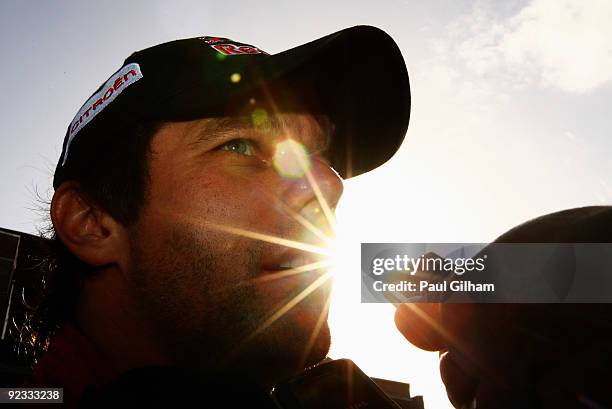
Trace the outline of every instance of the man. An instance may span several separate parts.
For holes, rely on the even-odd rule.
[[[59,329],[34,370],[33,385],[64,387],[67,403],[103,406],[123,401],[167,403],[177,399],[210,398],[214,393],[229,400],[223,406],[268,406],[266,393],[274,383],[324,359],[331,343],[326,322],[329,281],[320,258],[333,221],[333,210],[342,192],[342,179],[369,171],[388,160],[398,148],[407,129],[410,106],[408,77],[401,53],[391,38],[373,27],[354,27],[273,56],[254,46],[219,37],[203,37],[162,44],[133,54],[86,102],[69,125],[55,174],[51,216],[61,256],[53,282],[64,284],[49,304],[60,308]]]
[[[441,352],[440,373],[450,400],[456,407],[501,408],[607,408],[612,406],[612,304],[406,304],[399,307],[395,316],[397,327],[407,339],[415,345],[426,350]],[[566,210],[542,216],[515,227],[498,238],[495,243],[612,243],[612,206],[595,206]],[[592,270],[602,268],[600,277],[610,276],[609,265],[594,262]],[[526,259],[524,269],[534,269]],[[573,261],[554,259],[566,265]],[[542,271],[534,270],[532,274],[537,275]],[[575,267],[569,264],[569,271]]]

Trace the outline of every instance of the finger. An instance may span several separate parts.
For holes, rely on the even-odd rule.
[[[478,378],[472,374],[466,372],[458,362],[453,358],[453,354],[445,353],[440,357],[440,372],[441,378],[446,388],[449,399],[454,406],[459,408],[467,406],[473,400],[478,384]]]
[[[444,335],[445,331],[441,324],[440,313],[440,304],[413,303],[411,304],[400,304],[397,308],[395,315],[395,322],[396,326],[406,339],[419,348],[429,351],[436,351],[445,348]]]
[[[482,325],[473,318],[479,316],[477,304],[447,304],[425,303],[411,303],[409,304],[399,304],[395,314],[395,322],[398,329],[409,341],[419,348],[430,351],[436,351],[451,348],[456,348],[460,349],[464,347],[466,334],[471,338],[475,330],[475,326]]]

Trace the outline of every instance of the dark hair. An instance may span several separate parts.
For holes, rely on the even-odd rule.
[[[83,157],[89,160],[71,164],[71,181],[76,182],[79,193],[88,200],[110,214],[114,219],[127,226],[137,221],[146,199],[149,180],[148,167],[148,155],[150,151],[150,142],[161,126],[161,122],[145,122],[125,129],[105,138],[105,145],[96,155],[86,154],[76,142],[70,151],[73,158]],[[50,225],[48,232],[50,240],[47,253],[40,261],[37,268],[38,280],[30,287],[23,290],[29,300],[38,300],[32,305],[25,305],[26,314],[19,330],[19,338],[28,344],[21,347],[29,356],[33,364],[49,345],[49,339],[62,323],[73,320],[81,285],[82,275],[95,270],[71,253]]]

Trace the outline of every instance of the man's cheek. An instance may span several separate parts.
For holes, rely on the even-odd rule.
[[[262,195],[256,190],[234,186],[232,189],[212,189],[203,194],[194,195],[190,201],[188,213],[196,217],[199,222],[206,223],[213,223],[221,226],[243,228],[255,227],[265,228],[271,225],[276,218],[275,216],[276,212],[271,201],[266,201]]]
[[[326,308],[327,302],[331,293],[331,279],[326,279],[322,280],[320,275],[314,276],[308,273],[302,273],[262,283],[257,286],[257,292],[260,296],[262,301],[271,312],[281,315],[281,312],[292,315],[306,317],[310,320],[311,315],[317,318]]]

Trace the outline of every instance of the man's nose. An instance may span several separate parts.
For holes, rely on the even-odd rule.
[[[300,177],[294,178],[290,178],[284,177],[285,188],[283,192],[283,202],[294,212],[299,213],[310,221],[314,221],[320,217],[317,216],[324,216],[328,219],[334,216],[326,213],[335,211],[334,210],[343,192],[343,183],[341,177],[330,167],[328,163],[319,156],[314,155],[309,157],[309,165]]]

